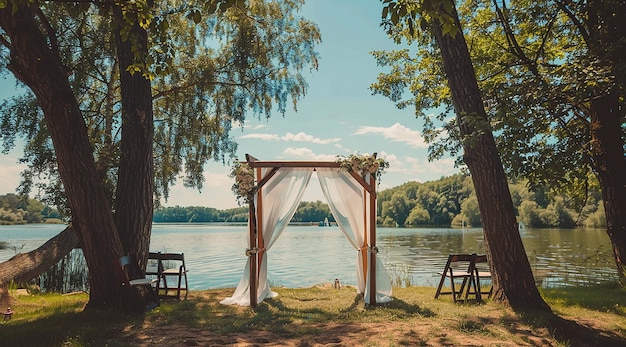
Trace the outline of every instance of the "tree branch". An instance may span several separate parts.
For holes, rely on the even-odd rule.
[[[9,50],[11,49],[11,45],[9,41],[2,35],[0,35],[0,43],[4,46],[8,48]]]
[[[587,44],[587,46],[590,46],[590,41],[591,41],[589,33],[586,29],[585,25],[583,24],[567,6],[564,2],[559,0],[555,0],[555,2],[560,9],[568,16],[574,25],[579,31],[580,35],[582,36],[584,40]]]

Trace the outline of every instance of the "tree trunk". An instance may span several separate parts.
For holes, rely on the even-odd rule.
[[[121,154],[118,176],[116,198],[115,219],[125,253],[135,256],[141,268],[145,267],[149,251],[153,213],[154,181],[153,152],[153,136],[154,132],[151,87],[150,80],[139,72],[132,74],[126,68],[135,62],[134,54],[139,53],[143,58],[147,57],[147,32],[135,22],[130,29],[129,37],[124,41],[121,36],[122,26],[125,22],[120,7],[116,6],[113,13],[117,23],[115,30],[120,76],[122,108],[122,121]]]
[[[433,26],[433,33],[442,54],[444,69],[447,76],[460,131],[463,138],[464,160],[468,167],[474,184],[482,218],[486,251],[491,266],[494,288],[494,300],[509,305],[516,311],[543,311],[550,312],[550,308],[541,297],[536,286],[531,269],[518,229],[508,184],[485,111],[467,46],[462,31],[455,35],[443,34],[441,23],[435,22]],[[458,28],[461,28],[455,8],[452,14]]]
[[[623,125],[626,113],[624,101],[619,99],[626,97],[626,73],[622,67],[626,49],[623,39],[626,34],[626,21],[624,17],[626,5],[623,1],[589,1],[587,8],[588,15],[586,19],[590,39],[588,43],[591,55],[595,57],[607,71],[610,71],[615,79],[614,84],[607,91],[601,90],[597,91],[597,96],[592,97],[590,102],[591,148],[597,176],[601,187],[607,225],[607,233],[610,239],[618,273],[622,285],[626,284],[626,162],[624,148]]]
[[[21,253],[4,262],[0,263],[0,287],[4,287],[13,280],[15,283],[25,283],[42,274],[55,264],[66,255],[79,244],[78,236],[71,226],[68,227],[38,248],[27,253]]]
[[[607,233],[610,239],[619,277],[622,284],[626,283],[626,161],[623,150],[622,127],[621,117],[618,105],[618,98],[616,94],[610,94],[592,100],[590,111],[591,117],[592,149],[596,172],[601,187],[607,225]]]
[[[122,246],[117,233],[111,209],[95,165],[85,123],[67,79],[71,73],[63,66],[56,44],[56,35],[52,32],[43,33],[40,29],[46,26],[36,21],[36,15],[43,16],[35,5],[19,5],[13,14],[11,5],[0,10],[0,23],[10,41],[10,60],[9,69],[34,92],[44,113],[46,124],[54,145],[59,173],[63,183],[72,215],[72,223],[78,234],[90,272],[90,300],[87,307],[96,307],[119,304],[115,265],[122,254]]]

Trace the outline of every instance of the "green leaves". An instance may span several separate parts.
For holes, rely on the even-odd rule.
[[[186,18],[193,21],[195,24],[199,24],[201,22],[202,18],[201,12],[200,11],[196,9],[192,9],[187,15]]]
[[[390,34],[395,30],[407,30],[410,37],[420,34],[415,30],[419,28],[423,32],[428,31],[429,22],[436,21],[442,25],[444,34],[455,35],[460,31],[452,15],[455,3],[451,0],[424,0],[420,2],[417,1],[403,0],[394,1],[390,0],[381,0],[384,5],[381,14],[382,20],[382,24]]]
[[[553,4],[528,1],[507,2],[507,7],[499,17],[493,2],[467,1],[459,5],[459,14],[465,29],[465,35],[483,97],[490,124],[478,124],[468,117],[467,126],[490,126],[493,130],[503,162],[512,174],[528,176],[531,181],[539,183],[550,178],[571,181],[590,170],[590,137],[588,119],[584,113],[593,95],[604,93],[618,81],[609,69],[591,56],[578,29],[563,10]],[[431,145],[429,152],[431,158],[458,151],[458,135],[450,116],[451,106],[450,95],[441,66],[441,58],[427,35],[413,35],[402,19],[389,32],[393,41],[414,43],[409,49],[372,53],[384,71],[370,87],[373,93],[386,96],[399,108],[414,107],[418,116],[424,120],[423,134]],[[457,30],[450,17],[452,1],[422,1],[416,17],[423,32],[435,19],[441,22],[443,32],[452,35]],[[390,12],[399,13],[398,6],[408,6],[405,1],[383,1],[382,17],[391,23]]]
[[[265,1],[261,0],[233,1],[155,1],[151,8],[145,0],[123,3],[122,32],[126,42],[137,43],[131,32],[133,22],[141,28],[147,27],[148,41],[148,56],[143,55],[135,48],[135,62],[124,69],[151,79],[155,122],[154,142],[156,198],[167,197],[170,185],[181,179],[186,186],[201,188],[204,180],[203,169],[205,163],[211,160],[227,162],[238,147],[230,133],[233,126],[244,124],[247,117],[269,117],[276,112],[283,113],[305,95],[308,87],[302,71],[316,69],[318,65],[316,46],[322,39],[317,25],[297,15],[304,0]],[[86,121],[96,161],[112,198],[116,185],[121,122],[119,72],[113,33],[115,29],[110,8],[90,6],[81,11],[77,5],[63,5],[52,1],[41,8],[58,35],[59,53],[72,75],[69,79]],[[53,201],[64,202],[53,155],[45,127],[33,96],[0,105],[0,129],[3,142],[9,148],[17,136],[25,136],[27,145],[24,161],[33,169],[25,173],[24,189],[40,188],[43,195],[49,192]],[[39,176],[51,179],[47,187],[34,185]]]

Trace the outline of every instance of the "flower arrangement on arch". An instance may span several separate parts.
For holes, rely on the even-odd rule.
[[[375,154],[352,154],[346,157],[344,156],[338,156],[336,162],[340,163],[340,169],[349,172],[354,172],[360,174],[364,179],[369,173],[377,180],[386,170],[389,166],[389,163],[383,158],[377,158]]]
[[[255,184],[254,171],[247,163],[243,163],[238,160],[235,160],[232,167],[229,177],[234,178],[235,182],[232,187],[233,192],[240,203],[249,203],[256,192],[257,188]]]

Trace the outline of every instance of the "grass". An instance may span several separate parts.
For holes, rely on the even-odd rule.
[[[459,345],[527,345],[580,346],[568,337],[555,338],[540,317],[519,317],[510,310],[491,302],[483,303],[454,304],[448,296],[433,300],[434,287],[394,288],[394,300],[388,304],[372,307],[364,305],[362,298],[351,288],[334,289],[313,287],[297,289],[273,288],[280,296],[265,301],[256,308],[220,305],[219,300],[232,295],[233,289],[220,289],[191,292],[187,300],[164,300],[159,307],[142,315],[131,316],[106,310],[100,311],[82,311],[88,299],[87,294],[64,295],[46,294],[14,296],[12,307],[15,312],[11,321],[0,324],[1,346],[141,346],[158,343],[163,346],[192,345],[261,345],[268,341],[282,341],[289,346],[305,346],[318,344],[378,346]],[[622,337],[626,336],[626,294],[624,289],[614,286],[567,288],[542,290],[542,294],[555,312],[566,319],[584,319],[584,324]]]

